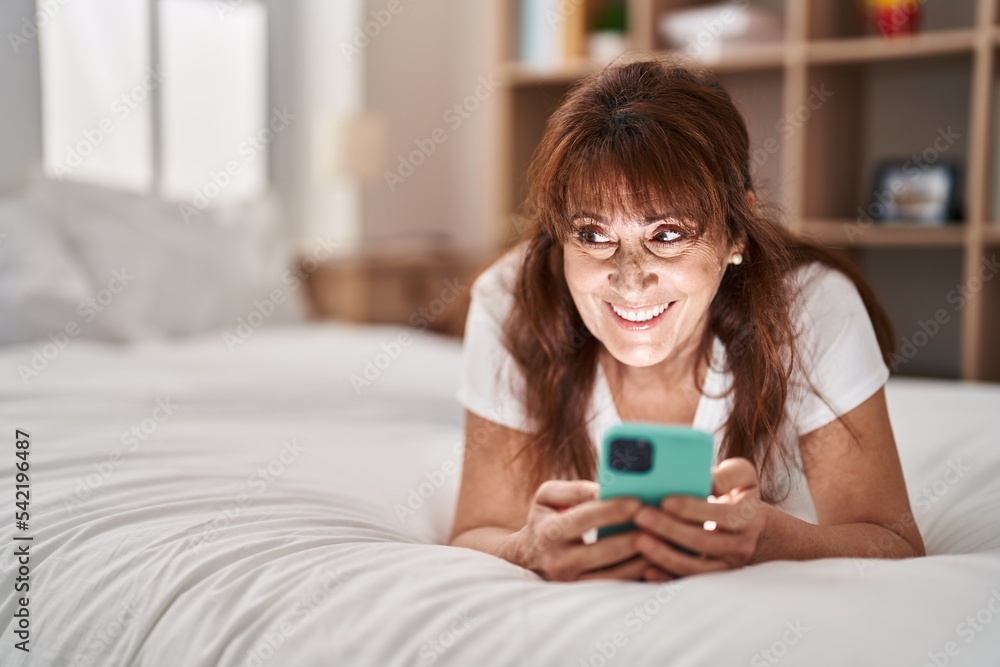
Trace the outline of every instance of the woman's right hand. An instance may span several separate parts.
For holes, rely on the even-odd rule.
[[[552,581],[570,581],[602,578],[632,580],[641,580],[646,569],[653,567],[635,546],[637,531],[629,531],[608,536],[591,544],[584,544],[583,534],[592,529],[631,521],[642,505],[637,498],[598,499],[598,483],[586,480],[549,480],[540,485],[532,500],[525,526],[517,533],[519,558],[521,565]]]

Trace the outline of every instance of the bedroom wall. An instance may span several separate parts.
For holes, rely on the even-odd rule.
[[[34,0],[3,0],[0,4],[0,34],[4,42],[0,48],[0,120],[0,182],[0,194],[8,193],[23,185],[30,174],[41,170],[42,150],[39,62],[37,37],[31,27],[25,28],[26,18],[30,27],[35,25]]]
[[[472,2],[465,0],[436,0],[432,2],[399,1],[400,10],[365,48],[366,110],[380,118],[385,129],[382,176],[365,184],[363,211],[365,243],[379,247],[397,243],[441,242],[466,247],[482,247],[487,241],[492,212],[497,208],[490,199],[495,161],[491,145],[491,128],[496,127],[497,98],[481,81],[496,75],[491,56],[495,51],[496,30],[489,23],[493,0]],[[407,167],[400,167],[400,155],[408,156],[422,145],[429,148],[436,129],[441,130],[433,150],[409,176]],[[389,6],[391,0],[366,0],[363,20],[370,21]],[[475,111],[445,116],[451,107],[478,93],[486,99],[474,101]],[[385,170],[402,174],[403,182],[386,183]]]

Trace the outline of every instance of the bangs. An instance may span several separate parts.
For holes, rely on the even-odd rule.
[[[539,202],[557,237],[564,240],[572,231],[574,215],[585,214],[607,217],[622,214],[631,219],[646,220],[673,218],[696,238],[723,229],[726,212],[726,195],[723,179],[714,177],[705,156],[689,138],[666,138],[662,132],[645,132],[634,126],[581,138],[563,151],[556,151],[542,177],[549,176],[549,183],[540,183],[539,191],[544,194]]]

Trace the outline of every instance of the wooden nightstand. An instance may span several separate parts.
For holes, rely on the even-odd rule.
[[[358,323],[399,324],[456,337],[462,337],[469,300],[469,291],[473,277],[491,258],[484,253],[450,250],[434,250],[422,249],[402,251],[365,251],[346,257],[331,260],[321,265],[309,274],[307,281],[313,316],[321,318],[334,318]]]

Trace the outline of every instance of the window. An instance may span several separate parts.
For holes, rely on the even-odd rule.
[[[260,193],[267,185],[269,145],[282,126],[280,111],[267,109],[267,14],[262,0],[75,0],[39,23],[42,79],[44,165],[47,174],[55,178],[79,180],[116,188],[155,193],[202,208],[217,202],[239,200]]]

